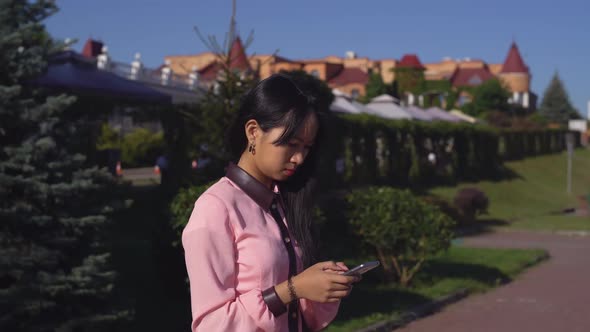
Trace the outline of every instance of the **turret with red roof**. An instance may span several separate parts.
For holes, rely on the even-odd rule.
[[[530,91],[530,86],[531,76],[529,68],[524,61],[521,55],[517,44],[513,41],[498,76],[512,93],[511,102],[519,104],[528,109],[534,110],[536,102],[536,95]]]

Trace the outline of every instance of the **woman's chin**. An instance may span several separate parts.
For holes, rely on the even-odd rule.
[[[275,181],[282,182],[283,182],[289,179],[289,176],[283,174],[279,174],[279,175],[275,177]]]

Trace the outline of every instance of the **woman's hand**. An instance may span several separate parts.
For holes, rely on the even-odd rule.
[[[331,302],[336,302],[349,295],[353,283],[359,280],[359,276],[344,276],[340,274],[349,269],[342,263],[337,263],[329,261],[315,264],[296,276],[292,278],[294,287],[298,297],[322,303]]]
[[[331,266],[324,268],[324,271],[340,274],[345,272],[349,270],[349,268],[342,262],[336,262],[337,269],[336,269],[332,266]]]

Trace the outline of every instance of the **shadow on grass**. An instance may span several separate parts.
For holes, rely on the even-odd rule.
[[[342,301],[342,303],[337,318],[340,321],[358,318],[376,313],[380,313],[389,314],[395,311],[403,311],[428,302],[430,299],[410,290],[406,290],[399,288],[376,287],[375,285],[357,285],[354,289],[350,296]]]
[[[463,280],[467,279],[493,286],[509,282],[511,278],[498,269],[485,266],[484,265],[452,262],[441,260],[433,260],[426,262],[424,266],[417,276],[415,283],[419,285],[432,285],[440,281],[447,279],[459,279]]]
[[[448,295],[461,289],[477,283],[482,283],[489,286],[495,286],[509,282],[511,278],[499,270],[482,265],[451,262],[440,259],[436,259],[426,262],[414,281],[412,287],[405,289],[396,285],[386,286],[381,286],[373,280],[355,287],[349,298],[343,300],[337,319],[339,321],[343,321],[362,317],[377,313],[390,314],[396,312],[400,313],[411,310],[428,303],[442,296]],[[442,286],[450,288],[432,290],[438,284],[446,281],[455,281],[450,285]],[[465,280],[473,282],[460,285]],[[370,281],[364,279],[363,282]]]
[[[524,179],[524,177],[510,168],[504,165],[501,165],[494,175],[486,179],[487,178],[475,179],[478,180],[489,180],[493,182],[498,182],[514,180],[519,179]]]
[[[506,226],[510,224],[510,222],[501,219],[487,218],[481,218],[472,224],[461,226],[454,230],[457,237],[466,237],[480,235],[486,233],[493,232],[496,227]]]

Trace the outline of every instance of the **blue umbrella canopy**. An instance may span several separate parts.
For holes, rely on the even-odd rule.
[[[50,61],[46,72],[42,75],[31,82],[32,84],[73,94],[84,94],[136,101],[141,102],[171,103],[172,98],[168,95],[155,90],[139,82],[123,78],[107,71],[101,70],[97,68],[94,60],[86,58],[72,51],[65,51],[54,56]]]

